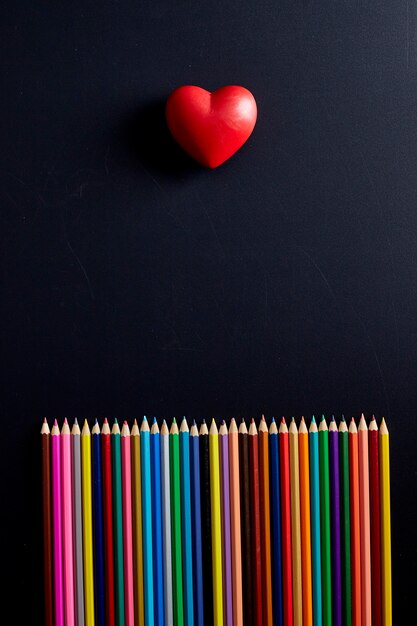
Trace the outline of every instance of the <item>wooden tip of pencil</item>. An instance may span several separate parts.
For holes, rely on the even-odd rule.
[[[53,436],[57,436],[60,435],[60,432],[57,420],[55,420],[52,427],[51,431],[51,435]]]
[[[41,431],[40,431],[42,435],[49,435],[50,433],[50,429],[47,421],[45,416],[42,426]]]
[[[97,419],[96,419],[91,432],[92,435],[98,435],[100,434],[100,430],[99,425]]]
[[[165,436],[169,434],[169,431],[166,420],[164,419],[162,423],[160,434]]]
[[[325,419],[324,415],[323,415],[320,421],[319,426],[319,433],[320,431],[323,432],[328,431],[328,428],[327,423]]]
[[[281,423],[279,429],[279,433],[282,434],[287,434],[288,432],[288,428],[286,423],[285,418],[282,418]]]
[[[140,433],[139,432],[139,428],[136,420],[135,419],[132,428],[130,432],[131,437],[138,437]]]
[[[262,417],[259,426],[259,433],[268,433],[268,429],[266,421],[263,415]]]
[[[357,427],[354,418],[352,417],[349,427],[349,433],[353,434],[357,434]]]
[[[238,430],[235,418],[232,417],[231,420],[229,430],[229,434],[233,433],[237,433],[238,431]]]
[[[369,431],[378,431],[378,426],[376,421],[375,416],[372,416],[369,426]]]
[[[91,434],[89,426],[87,419],[85,419],[81,434],[85,436],[89,436]]]
[[[362,413],[360,420],[358,430],[361,431],[367,431],[368,429],[364,415]]]
[[[218,429],[214,418],[213,417],[211,424],[209,432],[210,435],[217,435],[218,433]]]
[[[246,434],[247,436],[248,432],[247,427],[245,421],[242,419],[241,423],[240,423],[238,432],[241,434]]]
[[[79,436],[81,433],[77,419],[75,419],[71,431],[71,435],[75,436]]]
[[[339,425],[339,432],[348,432],[348,428],[345,420],[342,418]]]
[[[252,436],[258,435],[258,431],[256,425],[255,420],[252,418],[249,429],[248,433]]]
[[[101,431],[101,434],[104,435],[109,435],[110,433],[110,429],[109,424],[107,418],[105,418],[103,424]]]
[[[180,427],[180,432],[185,433],[189,433],[189,427],[187,421],[185,417],[183,417]]]
[[[115,419],[111,430],[111,434],[114,435],[120,435],[120,430],[119,425],[116,419]]]
[[[226,424],[224,420],[223,420],[220,427],[219,431],[219,435],[223,436],[228,435],[228,432]]]
[[[281,419],[281,423],[285,423],[286,425],[286,421],[284,415]]]
[[[154,435],[161,433],[156,419],[155,417],[154,420],[152,424],[151,430],[151,434]]]
[[[130,435],[130,430],[127,421],[124,421],[123,424],[121,432],[121,436],[124,437],[129,437]]]
[[[198,431],[197,426],[195,420],[193,420],[193,423],[190,430],[190,436],[193,437],[198,437]]]
[[[149,424],[146,418],[146,416],[144,416],[142,422],[140,430],[140,432],[148,432],[150,431]]]
[[[318,432],[316,420],[315,422],[315,419],[313,415],[311,422],[310,423],[309,432],[312,433],[316,433]]]
[[[384,417],[383,417],[380,424],[379,433],[381,435],[388,435],[389,433]]]
[[[271,424],[269,428],[269,434],[275,435],[278,434],[277,424],[276,423],[274,418],[272,418]]]
[[[291,420],[290,424],[289,433],[293,435],[298,434],[298,430],[297,427],[294,416]]]
[[[179,433],[178,426],[176,421],[174,417],[170,430],[170,434],[173,435],[178,435]]]
[[[299,430],[299,434],[308,434],[308,432],[304,417],[302,417],[301,420]]]
[[[199,434],[200,436],[204,435],[208,435],[208,430],[207,425],[205,421],[204,419],[200,427]]]
[[[334,416],[333,416],[330,422],[329,429],[330,432],[338,432],[338,429]]]

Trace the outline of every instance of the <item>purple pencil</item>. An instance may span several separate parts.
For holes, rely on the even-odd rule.
[[[60,432],[57,421],[55,419],[51,432],[51,456],[52,478],[52,494],[53,544],[54,566],[53,570],[54,574],[54,592],[55,626],[64,626],[63,576],[63,555],[62,532],[62,505],[61,482],[61,445]]]
[[[225,626],[233,626],[233,608],[232,585],[231,539],[230,504],[229,462],[228,431],[225,422],[223,421],[219,430],[221,485],[222,526],[223,562],[224,600],[224,622]]]
[[[333,415],[329,428],[329,451],[330,485],[331,517],[332,569],[333,587],[332,591],[333,619],[333,626],[342,626],[342,595],[341,572],[341,539],[340,516],[340,494],[339,471],[339,454],[338,431],[334,416]]]

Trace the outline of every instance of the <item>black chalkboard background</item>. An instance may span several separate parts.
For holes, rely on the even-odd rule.
[[[42,574],[38,435],[42,417],[167,416],[209,417],[332,414],[387,416],[392,438],[394,621],[404,625],[415,600],[416,542],[417,274],[417,7],[409,1],[302,0],[210,2],[155,0],[37,2],[18,0],[2,2],[0,135],[1,283],[2,364],[0,404],[3,442],[2,508],[3,568],[7,573],[8,602],[14,601],[18,624],[42,624]],[[253,92],[260,108],[257,126],[247,145],[225,165],[211,172],[196,165],[168,138],[162,110],[168,94],[181,84],[194,84],[213,90],[227,84],[241,84]]]

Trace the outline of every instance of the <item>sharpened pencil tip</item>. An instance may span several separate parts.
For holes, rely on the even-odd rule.
[[[335,417],[336,416],[332,415],[331,420],[331,422],[335,422]]]
[[[176,424],[176,419],[177,418],[173,417],[172,423]]]
[[[54,426],[58,426],[58,422],[56,418],[54,421]]]
[[[104,423],[107,424],[108,422],[107,418],[105,416],[104,421]]]
[[[341,421],[345,422],[345,419],[344,414],[342,414],[341,419]]]
[[[154,425],[157,421],[156,417],[154,417],[153,419],[153,423]]]
[[[281,418],[281,423],[286,423],[286,421],[284,417]]]
[[[135,418],[133,423],[134,423],[135,426],[137,426],[137,419]]]
[[[273,416],[271,421],[274,423],[275,423],[275,419]]]
[[[317,423],[316,422],[314,415],[313,415],[311,419],[312,424],[313,423]]]
[[[194,426],[196,426],[196,421],[193,417],[192,424]]]
[[[324,413],[321,417],[321,421],[324,421],[325,419]]]
[[[68,421],[66,417],[64,419],[64,424],[68,424]]]

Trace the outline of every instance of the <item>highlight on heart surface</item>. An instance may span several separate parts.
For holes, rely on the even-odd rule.
[[[176,89],[170,94],[166,104],[166,119],[169,130],[180,146],[192,157],[202,165],[209,168],[216,168],[227,160],[240,149],[250,136],[256,123],[257,115],[257,105],[253,95],[247,88],[232,85],[223,87],[211,92],[196,86],[183,86]]]

